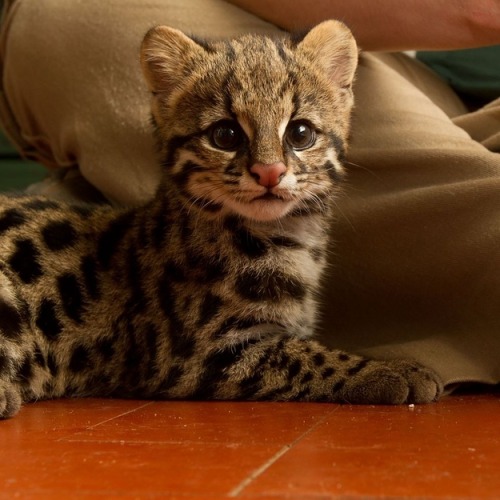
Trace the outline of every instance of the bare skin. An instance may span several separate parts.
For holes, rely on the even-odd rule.
[[[378,1],[360,0],[279,0],[226,0],[287,30],[299,30],[308,28],[326,19],[333,18],[341,20],[352,30],[362,49],[379,51],[451,49],[468,48],[500,44],[500,0],[384,0]]]

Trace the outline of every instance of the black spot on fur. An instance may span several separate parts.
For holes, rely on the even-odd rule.
[[[161,383],[157,390],[154,392],[163,396],[168,396],[168,391],[176,386],[184,372],[183,371],[182,367],[177,365],[173,365],[170,369],[165,379]]]
[[[95,300],[99,299],[101,295],[96,260],[90,256],[86,256],[81,259],[80,268],[83,278],[85,289],[89,297]]]
[[[34,351],[34,360],[36,364],[43,368],[47,368],[47,361],[44,355],[41,350],[40,346],[36,344],[36,347]]]
[[[291,381],[292,380],[299,374],[302,369],[302,365],[301,361],[297,359],[290,364],[288,368],[287,378]]]
[[[152,218],[151,235],[151,239],[155,248],[157,249],[161,249],[165,243],[167,236],[170,233],[172,225],[172,221],[169,216],[170,212],[169,201],[167,197],[163,197],[161,200],[161,206],[157,213]],[[145,229],[147,224],[142,224]]]
[[[59,251],[72,246],[76,242],[78,235],[71,223],[67,221],[51,221],[42,230],[41,232],[43,240],[49,250],[55,251]]]
[[[243,400],[247,399],[251,399],[262,389],[263,383],[263,377],[261,371],[254,371],[254,373],[241,381],[239,384],[240,392],[239,398]]]
[[[5,232],[11,229],[16,228],[20,226],[26,222],[26,218],[25,214],[17,209],[13,208],[5,211],[0,217],[0,235]]]
[[[94,211],[95,210],[93,206],[92,205],[78,204],[76,205],[71,205],[71,211],[72,211],[82,217],[86,218],[90,216]],[[104,198],[102,200],[104,203]]]
[[[11,369],[11,362],[8,357],[7,355],[0,351],[0,377],[9,373]]]
[[[346,380],[341,380],[337,382],[333,385],[332,391],[334,394],[340,391],[344,388],[346,382],[344,381]]]
[[[47,365],[49,369],[52,376],[54,377],[58,374],[59,370],[55,357],[53,353],[49,352],[47,359]]]
[[[349,376],[353,376],[357,374],[367,366],[369,360],[363,359],[360,361],[354,366],[349,369],[348,369],[347,373]]]
[[[220,259],[210,259],[200,254],[199,251],[188,249],[185,254],[186,260],[186,266],[190,273],[190,277],[194,280],[204,284],[209,284],[217,281],[221,281],[228,273],[225,263]]]
[[[321,374],[322,378],[325,379],[329,378],[334,375],[335,371],[333,367],[326,367]]]
[[[41,265],[39,261],[40,257],[40,253],[32,241],[28,239],[19,239],[15,241],[16,248],[8,262],[12,269],[20,278],[25,284],[32,284],[43,274]]]
[[[240,252],[249,257],[254,258],[262,257],[267,253],[269,246],[265,241],[255,236],[243,226],[238,217],[227,217],[224,222],[224,228],[233,233],[233,241],[236,247]]]
[[[132,224],[135,215],[131,212],[126,212],[115,219],[111,222],[106,230],[101,234],[98,242],[97,257],[98,260],[105,269],[109,268],[112,259],[119,247],[122,241]]]
[[[323,353],[316,353],[312,358],[315,365],[319,367],[320,366],[324,365],[326,361],[326,359]]]
[[[82,323],[82,315],[85,310],[85,304],[80,285],[76,276],[71,273],[65,273],[57,278],[57,286],[64,311],[68,317],[78,323]]]
[[[309,398],[311,391],[309,388],[304,388],[306,389],[301,390],[294,399],[294,400],[299,401],[307,401]]]
[[[230,332],[236,330],[246,330],[251,328],[262,324],[261,320],[254,318],[243,318],[232,316],[227,318],[216,332],[215,335],[216,338],[224,337],[226,335]]]
[[[181,266],[180,266],[173,261],[171,260],[165,264],[164,269],[164,280],[167,280],[171,282],[181,283],[186,281],[186,276],[184,271]]]
[[[233,364],[240,358],[242,351],[246,348],[248,344],[241,344],[234,346],[230,346],[224,349],[218,350],[211,354],[205,359],[202,374],[198,381],[198,385],[190,398],[198,400],[205,400],[214,398],[218,383],[227,379],[226,369]]]
[[[252,301],[282,300],[288,298],[299,300],[303,299],[306,293],[306,288],[304,284],[295,278],[277,271],[265,273],[259,273],[253,270],[240,273],[236,281],[236,290],[242,297]]]
[[[18,309],[16,309],[13,305],[6,302],[0,299],[0,334],[11,339],[15,339],[19,338],[22,332],[22,317]]]
[[[205,326],[208,323],[216,316],[221,309],[223,304],[222,299],[218,296],[208,292],[205,296],[200,308],[198,323],[199,327]]]
[[[269,247],[267,243],[254,235],[244,227],[241,227],[234,231],[233,238],[233,242],[238,250],[245,255],[251,258],[258,258],[264,256],[268,251]]]
[[[299,242],[298,241],[288,237],[284,236],[278,236],[270,238],[270,242],[274,245],[280,247],[292,249],[299,249],[303,248],[303,245]]]
[[[339,361],[345,362],[350,360],[351,359],[349,355],[346,353],[339,353],[338,358]]]
[[[114,347],[115,341],[111,338],[103,338],[98,341],[96,345],[96,350],[100,353],[102,357],[104,362],[110,362],[115,354],[115,345]]]
[[[158,288],[159,301],[161,310],[170,323],[170,334],[172,355],[175,357],[188,358],[193,355],[195,346],[195,339],[189,334],[185,333],[185,325],[179,317],[176,308],[176,304],[175,293],[172,287],[169,273],[166,268],[162,277],[159,281]]]
[[[60,207],[59,203],[51,200],[39,199],[34,199],[26,202],[22,204],[23,208],[30,209],[36,211],[43,211],[51,209],[57,209]]]
[[[311,381],[312,381],[314,377],[312,372],[308,371],[302,377],[300,381],[301,384],[306,384]]]
[[[23,360],[17,371],[16,376],[16,380],[22,383],[28,383],[33,376],[33,367],[32,360],[31,356],[26,356]]]
[[[42,332],[46,338],[52,341],[57,340],[62,331],[62,326],[56,314],[55,305],[53,301],[49,299],[43,299],[41,303],[37,314],[36,325]]]
[[[147,359],[145,374],[145,379],[148,380],[156,377],[158,368],[156,360],[158,351],[158,339],[159,333],[156,327],[151,323],[147,323],[144,328],[142,335],[145,340]]]
[[[88,348],[82,345],[78,345],[74,350],[71,356],[68,368],[74,373],[79,373],[89,368],[90,366],[90,352]]]
[[[131,296],[127,304],[127,309],[130,314],[136,314],[142,312],[145,308],[147,304],[147,300],[145,292],[144,292],[141,279],[142,271],[136,251],[134,247],[129,247],[127,258],[129,288],[131,291]]]

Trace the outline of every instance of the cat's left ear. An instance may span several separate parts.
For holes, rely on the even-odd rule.
[[[341,88],[350,88],[353,82],[358,62],[358,50],[356,42],[351,32],[346,25],[339,21],[329,20],[321,23],[310,30],[298,45],[298,50],[303,52],[311,59],[317,63],[326,70],[328,76]]]
[[[169,93],[179,85],[185,78],[185,70],[190,67],[194,67],[196,59],[204,54],[204,48],[180,31],[166,26],[159,26],[151,29],[146,35],[141,45],[141,63],[144,75],[151,91],[155,93]]]

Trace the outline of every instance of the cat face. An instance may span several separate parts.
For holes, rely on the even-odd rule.
[[[155,28],[145,38],[142,51],[143,70],[153,95],[153,116],[163,156],[168,181],[176,184],[187,203],[212,213],[231,213],[255,220],[265,221],[278,219],[297,210],[309,210],[324,205],[334,192],[343,171],[341,163],[349,127],[349,119],[352,102],[351,86],[357,61],[357,49],[349,31],[341,23],[330,21],[320,24],[298,42],[289,38],[273,39],[248,35],[231,41],[210,43],[196,42],[176,30],[164,27]]]

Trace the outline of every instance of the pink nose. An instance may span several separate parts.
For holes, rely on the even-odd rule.
[[[250,169],[250,173],[255,177],[259,185],[269,188],[277,186],[280,182],[286,171],[286,166],[281,161],[276,163],[268,164],[256,163],[252,165]]]

